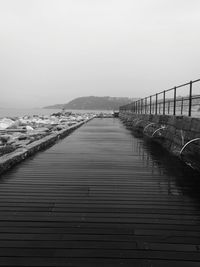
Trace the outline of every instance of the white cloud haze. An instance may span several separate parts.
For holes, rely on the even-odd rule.
[[[38,107],[58,103],[65,103],[76,97],[92,95],[101,96],[116,96],[143,97],[163,90],[167,88],[199,77],[200,71],[200,39],[199,35],[200,23],[200,1],[195,0],[80,0],[0,0],[0,106],[6,107]]]

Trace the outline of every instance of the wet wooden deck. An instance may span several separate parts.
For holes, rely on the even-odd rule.
[[[32,157],[2,176],[0,182],[0,266],[69,266],[106,267],[128,266],[155,267],[175,266],[187,267],[200,266],[200,215],[199,186],[190,173],[183,170],[182,166],[170,159],[157,149],[134,137],[121,123],[118,119],[94,119],[51,148]]]

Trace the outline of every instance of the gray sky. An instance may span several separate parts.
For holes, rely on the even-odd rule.
[[[58,103],[65,103],[77,97],[93,95],[100,96],[115,96],[144,97],[151,94],[190,80],[200,78],[200,0],[194,0],[48,0],[0,0],[0,90],[1,94],[0,107],[38,107]]]

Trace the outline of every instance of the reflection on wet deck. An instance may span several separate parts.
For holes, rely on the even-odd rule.
[[[170,158],[161,148],[133,136],[131,132],[125,128],[118,119],[94,119],[51,148],[32,157],[2,176],[0,182],[0,266],[116,266],[140,266],[144,267],[157,266],[200,266],[200,218],[199,179],[191,171],[174,158]]]

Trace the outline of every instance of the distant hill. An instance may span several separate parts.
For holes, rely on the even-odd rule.
[[[125,105],[129,103],[138,99],[138,98],[133,99],[125,97],[109,97],[107,96],[103,97],[89,96],[87,97],[80,97],[75,99],[71,101],[66,104],[58,104],[44,107],[44,108],[49,109],[64,109],[62,108],[69,109],[74,109],[93,110],[118,110],[120,106]]]

